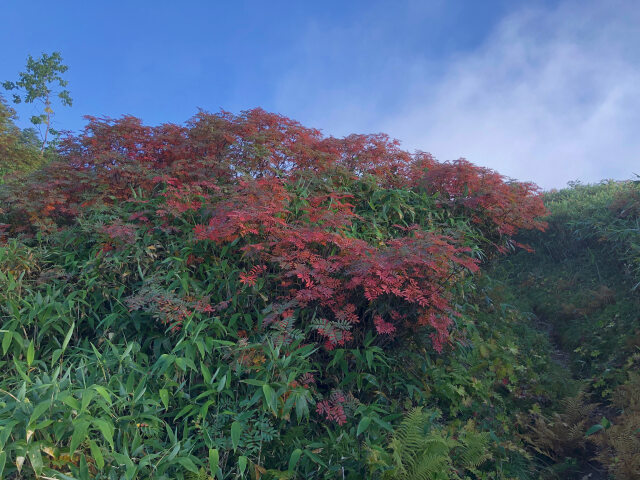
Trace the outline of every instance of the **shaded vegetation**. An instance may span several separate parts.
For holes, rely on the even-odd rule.
[[[555,418],[533,418],[534,447],[546,457],[562,463],[577,475],[582,471],[606,467],[613,478],[639,478],[640,472],[637,461],[640,456],[638,445],[639,433],[635,402],[629,401],[630,397],[637,394],[637,374],[640,361],[640,301],[637,290],[640,274],[638,269],[640,240],[639,217],[640,209],[640,185],[637,181],[618,182],[609,181],[596,185],[573,184],[571,188],[546,194],[545,202],[552,214],[548,217],[548,230],[542,235],[528,236],[520,241],[530,242],[537,250],[531,255],[517,254],[497,265],[491,275],[504,281],[521,310],[534,312],[537,319],[550,333],[556,349],[567,353],[564,358],[574,378],[580,381],[584,392],[571,403],[571,410],[554,414]],[[567,451],[567,444],[574,452]]]

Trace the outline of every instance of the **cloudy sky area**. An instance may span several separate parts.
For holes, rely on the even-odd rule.
[[[216,112],[220,108],[236,111],[257,106],[281,113],[332,135],[383,131],[399,139],[406,148],[428,151],[441,160],[463,157],[517,179],[534,181],[545,188],[563,187],[569,180],[596,182],[604,178],[625,179],[640,171],[640,29],[640,4],[634,1],[444,1],[328,2],[316,5],[306,2],[188,2],[188,6],[177,7],[175,2],[113,2],[91,7],[81,2],[60,2],[60,10],[52,12],[45,2],[8,2],[2,6],[9,27],[1,32],[0,80],[13,79],[24,64],[26,55],[60,50],[70,67],[69,80],[75,107],[57,113],[58,128],[81,129],[83,114],[118,116],[131,113],[151,124],[184,121],[200,108]],[[18,110],[25,119],[32,113],[29,107]]]

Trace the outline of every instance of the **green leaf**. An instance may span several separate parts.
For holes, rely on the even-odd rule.
[[[86,409],[90,403],[97,394],[96,390],[92,389],[87,389],[82,393],[81,406],[81,412],[86,410]]]
[[[199,469],[191,459],[187,457],[180,457],[175,460],[179,463],[185,468],[189,471],[193,473],[198,473]]]
[[[294,471],[295,468],[302,454],[302,450],[298,448],[297,447],[292,453],[289,460],[288,469],[290,471]]]
[[[322,466],[326,468],[328,468],[327,466],[318,455],[309,450],[305,449],[303,452],[306,456],[310,458],[313,462]]]
[[[218,470],[219,466],[219,453],[217,449],[209,449],[209,462],[210,470],[212,475],[215,475]]]
[[[265,381],[254,379],[245,379],[240,381],[243,383],[244,383],[255,386],[261,386],[265,385]]]
[[[243,429],[243,427],[242,423],[238,421],[234,421],[231,426],[231,433],[232,445],[235,453],[239,444],[240,437]]]
[[[221,392],[225,387],[227,377],[226,375],[222,377],[218,383],[217,390],[217,392]]]
[[[204,378],[205,383],[210,384],[212,380],[212,377],[210,372],[208,368],[202,363],[201,364],[201,371],[203,375],[203,380]]]
[[[175,419],[177,419],[187,414],[192,411],[195,407],[195,406],[191,404],[190,404],[185,405],[175,417]]]
[[[109,405],[111,405],[111,397],[108,390],[104,387],[99,385],[94,385],[95,390],[100,394]]]
[[[268,406],[269,406],[274,413],[276,413],[275,402],[275,393],[269,384],[264,384],[262,387],[263,393]]]
[[[35,346],[33,341],[32,339],[28,347],[27,354],[27,365],[30,367],[32,364],[35,357]]]
[[[31,464],[33,469],[37,476],[41,475],[44,467],[43,460],[41,455],[39,443],[32,443],[28,448],[27,455]]]
[[[110,445],[113,451],[114,447],[113,437],[114,429],[112,424],[106,420],[102,419],[93,419],[93,425],[99,429],[105,439]]]
[[[86,456],[84,453],[80,455],[79,471],[79,475],[78,475],[80,480],[90,480],[89,471]]]
[[[5,424],[4,424],[2,429],[0,429],[0,451],[3,451],[7,440],[11,434],[14,427],[20,422],[16,420],[13,420]]]
[[[68,395],[63,398],[62,397],[62,402],[69,406],[73,409],[78,411],[81,409],[81,405],[79,401],[74,397],[69,394]]]
[[[125,465],[126,468],[125,477],[128,480],[132,480],[135,475],[137,468],[129,456],[117,452],[113,452],[112,454],[117,463],[121,465]]]
[[[367,430],[371,422],[371,418],[369,417],[363,417],[360,421],[357,427],[357,431],[356,436],[358,436]]]
[[[53,366],[58,360],[62,354],[63,353],[62,349],[55,349],[53,352],[51,362],[51,364],[52,368]]]
[[[15,356],[15,354],[13,360],[14,367],[20,376],[25,382],[26,383],[32,383],[30,378],[28,377],[24,371],[21,366],[21,362],[18,362]]]
[[[89,422],[83,419],[73,421],[73,432],[70,445],[70,455],[72,455],[80,444],[87,438],[87,434],[89,426]]]
[[[36,405],[31,415],[29,420],[28,425],[32,425],[50,406],[51,402],[52,401],[48,400],[47,401],[39,403],[40,404]]]
[[[373,417],[373,421],[379,425],[383,428],[389,431],[393,431],[393,428],[391,424],[379,418],[375,417]]]
[[[303,419],[305,415],[308,415],[309,411],[308,403],[306,397],[302,395],[297,395],[295,402],[296,416],[299,422]]]
[[[3,452],[0,452],[0,478],[4,478],[2,476],[4,468],[6,462],[7,454],[5,451],[1,451]]]
[[[12,331],[8,331],[4,333],[2,344],[3,354],[5,356],[10,346],[11,342],[13,338],[13,333]]]
[[[238,469],[240,474],[243,475],[247,465],[247,457],[243,456],[239,456],[238,461]]]
[[[586,437],[591,435],[599,431],[604,429],[603,425],[599,424],[595,424],[586,431],[585,436]]]
[[[169,403],[169,394],[167,389],[160,389],[159,392],[160,397],[164,405],[165,409],[168,409]]]
[[[103,456],[101,451],[99,447],[96,443],[95,441],[91,440],[89,442],[91,454],[96,463],[97,466],[99,470],[103,469],[105,464]]]
[[[69,330],[66,335],[62,345],[62,351],[64,352],[66,349],[68,345],[75,327],[75,322],[73,322]]]

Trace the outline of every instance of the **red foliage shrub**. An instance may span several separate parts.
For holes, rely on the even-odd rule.
[[[492,233],[498,236],[511,236],[521,229],[545,229],[547,224],[540,219],[546,215],[546,210],[536,185],[532,183],[506,181],[505,177],[490,169],[474,165],[463,159],[452,162],[440,163],[428,160],[425,173],[417,185],[431,193],[438,193],[440,202],[455,211],[459,211],[470,217],[472,221],[485,227],[485,233]]]
[[[398,336],[420,327],[430,328],[434,349],[440,351],[447,342],[455,313],[451,305],[453,285],[467,273],[479,268],[461,239],[413,226],[396,228],[396,235],[374,244],[353,233],[352,226],[369,221],[358,216],[355,196],[348,186],[365,176],[373,178],[377,188],[411,190],[435,195],[439,206],[455,216],[468,217],[495,246],[521,229],[544,228],[544,207],[534,184],[506,181],[501,175],[463,160],[441,164],[426,153],[408,153],[386,135],[352,135],[342,139],[327,137],[288,118],[256,109],[234,115],[227,112],[212,114],[201,112],[184,125],[145,126],[133,116],[114,120],[91,117],[82,134],[65,138],[60,148],[61,160],[35,175],[27,191],[20,195],[8,188],[3,195],[13,232],[63,228],[89,208],[130,200],[162,206],[131,215],[127,223],[114,223],[101,229],[108,237],[102,248],[105,254],[119,245],[136,242],[136,230],[156,226],[169,235],[190,224],[196,241],[223,245],[235,241],[247,269],[238,276],[243,288],[253,288],[261,276],[267,283],[274,307],[263,323],[279,329],[280,340],[286,341],[296,317],[310,323],[317,337],[331,350],[372,329],[381,335]],[[140,303],[165,323],[178,325],[194,307],[154,294]],[[316,179],[313,187],[301,190],[311,176]],[[196,266],[195,257],[190,256],[186,264]],[[328,404],[325,414],[333,411]]]

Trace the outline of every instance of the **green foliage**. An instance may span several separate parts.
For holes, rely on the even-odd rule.
[[[15,125],[14,121],[16,117],[14,110],[6,104],[4,99],[0,94],[0,184],[4,182],[4,177],[9,174],[16,173],[24,174],[34,170],[44,165],[45,159],[39,152],[39,148],[38,141],[33,130],[29,129],[21,130]]]
[[[476,473],[479,466],[490,458],[488,433],[478,433],[471,426],[459,431],[456,439],[437,427],[435,421],[439,414],[425,412],[419,407],[408,413],[394,431],[388,447],[392,453],[383,456],[383,461],[377,463],[386,463],[389,468],[385,470],[382,479],[430,480],[435,479],[461,479],[467,473]]]
[[[612,402],[622,413],[612,421],[602,425],[591,438],[600,448],[596,458],[614,474],[616,479],[623,480],[632,480],[640,475],[640,410],[640,374],[636,371],[630,371],[628,380],[616,389],[612,395]]]
[[[535,451],[552,459],[563,459],[567,457],[573,457],[584,456],[587,449],[587,435],[590,418],[597,405],[586,403],[584,392],[580,392],[577,396],[564,398],[562,402],[564,410],[560,413],[555,413],[551,419],[539,414],[533,414],[530,419],[523,419],[527,429],[523,436],[525,440]]]
[[[30,120],[36,126],[44,124],[45,129],[42,135],[41,154],[47,143],[48,135],[51,131],[51,118],[54,113],[52,107],[53,101],[56,97],[63,106],[71,106],[72,102],[69,91],[64,88],[69,84],[61,75],[67,71],[69,67],[62,63],[62,55],[58,52],[53,52],[51,55],[44,53],[36,60],[30,54],[28,57],[25,72],[20,72],[18,81],[6,81],[1,85],[8,91],[17,91],[23,94],[13,94],[13,101],[17,104],[22,102],[29,103],[40,102],[43,106],[43,111],[40,115],[32,116]],[[62,90],[53,90],[57,87]]]
[[[0,423],[4,430],[5,476],[40,474],[54,478],[233,478],[241,473],[271,478],[332,478],[339,474],[359,479],[370,471],[368,449],[386,448],[388,436],[404,411],[418,407],[442,409],[447,412],[436,432],[449,447],[446,461],[455,476],[481,467],[488,472],[508,469],[523,453],[510,439],[508,406],[517,400],[518,385],[529,380],[536,367],[517,368],[528,356],[519,354],[519,337],[511,330],[514,321],[523,329],[527,320],[508,308],[477,307],[470,276],[456,294],[465,306],[457,328],[466,331],[458,346],[439,356],[431,350],[429,336],[416,334],[400,342],[370,333],[360,343],[326,351],[304,341],[312,334],[312,324],[286,326],[292,341],[283,344],[281,327],[258,330],[268,313],[270,292],[263,277],[250,287],[241,282],[241,274],[248,270],[245,254],[231,247],[192,243],[188,233],[169,234],[163,222],[127,238],[104,225],[126,225],[130,217],[160,208],[164,200],[141,197],[117,206],[95,206],[72,227],[30,240],[13,239],[0,247],[1,377]],[[344,392],[345,426],[326,421],[316,413],[317,403],[332,391]],[[486,440],[492,431],[491,458],[477,467],[470,463],[476,428],[464,427],[479,411],[477,433]],[[379,232],[392,231],[390,214],[382,209],[376,223]],[[364,237],[378,234],[359,222],[353,230]],[[414,205],[428,210],[428,197],[414,197]],[[361,215],[372,215],[363,204],[359,202]],[[505,376],[510,378],[507,388],[502,382]],[[457,228],[467,228],[463,218]]]
[[[548,230],[544,235],[527,235],[519,239],[535,247],[535,253],[530,255],[517,254],[499,265],[494,275],[509,283],[521,309],[534,312],[542,324],[547,324],[561,348],[572,353],[571,365],[575,374],[583,378],[592,376],[603,397],[626,377],[619,369],[635,351],[640,332],[637,324],[640,301],[635,287],[640,279],[636,270],[637,244],[640,240],[638,225],[638,200],[640,193],[639,183],[630,182],[607,182],[591,186],[576,185],[572,188],[548,194],[545,200],[551,212]]]
[[[574,397],[569,391],[564,399],[547,405],[543,413],[538,405],[526,417],[522,415],[523,437],[542,464],[550,464],[541,470],[541,478],[562,478],[605,467],[617,478],[637,478],[637,443],[633,433],[637,420],[633,407],[620,399],[632,397],[633,382],[626,379],[638,369],[638,349],[640,345],[638,281],[638,265],[640,185],[637,181],[606,181],[596,185],[573,184],[566,189],[545,195],[545,203],[549,209],[548,228],[544,235],[524,234],[517,241],[529,243],[536,251],[532,254],[516,254],[496,265],[491,274],[500,279],[520,310],[533,312],[532,319],[552,338],[555,362],[571,368],[572,374],[581,384],[582,393]]]
[[[411,184],[397,173],[399,153],[379,138],[322,139],[294,124],[287,124],[286,147],[273,140],[284,124],[263,112],[248,112],[221,134],[217,129],[228,117],[201,115],[188,129],[170,125],[153,130],[128,117],[115,125],[93,121],[91,135],[67,142],[60,161],[28,176],[29,191],[13,180],[2,188],[4,232],[0,240],[0,463],[4,478],[113,479],[332,479],[336,478],[533,479],[581,473],[602,437],[601,462],[613,470],[636,450],[623,426],[631,406],[613,414],[584,407],[597,395],[604,402],[636,387],[617,388],[637,365],[637,340],[629,332],[637,319],[631,233],[620,249],[610,222],[630,222],[635,184],[607,185],[592,219],[602,215],[602,223],[587,228],[580,222],[594,201],[586,189],[548,195],[552,213],[548,232],[516,239],[534,246],[537,252],[496,258],[497,252],[518,244],[506,233],[524,225],[516,218],[504,224],[500,211],[520,188],[503,183],[499,175],[461,163],[439,166],[430,158],[433,183]],[[391,149],[382,174],[359,157],[344,154],[318,168],[271,172],[264,164],[278,159],[319,161],[344,147],[345,151],[367,144]],[[449,325],[421,325],[416,299],[423,291],[397,287],[393,279],[424,278],[424,271],[436,274],[437,288],[424,302],[447,302]],[[361,281],[373,258],[379,262],[369,289],[392,286],[396,291],[366,295],[349,281]],[[349,291],[353,308],[330,312],[326,304]],[[417,262],[436,239],[447,239],[429,262]],[[567,412],[562,408],[581,386],[587,393]],[[538,204],[524,224],[541,228]],[[300,291],[323,300],[295,303]],[[343,342],[331,327],[353,335]],[[433,341],[436,330],[447,334],[445,340]],[[203,152],[219,141],[221,150]],[[231,161],[238,172],[222,168]],[[467,186],[458,174],[471,175]],[[240,177],[241,170],[259,178]]]

